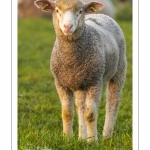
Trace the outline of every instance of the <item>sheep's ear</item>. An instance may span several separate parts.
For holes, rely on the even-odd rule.
[[[91,2],[86,4],[85,5],[85,13],[91,13],[96,12],[94,13],[100,12],[98,11],[104,7],[104,6],[105,5],[99,2]]]
[[[34,3],[36,7],[41,9],[43,11],[49,12],[53,12],[55,7],[55,2],[51,2],[50,0],[38,0],[34,1]]]

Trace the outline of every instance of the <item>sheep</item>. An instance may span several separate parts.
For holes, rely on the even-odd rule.
[[[75,96],[75,103],[78,115],[79,131],[79,139],[85,139],[89,142],[98,141],[97,128],[98,110],[101,98],[103,85],[107,84],[106,116],[103,131],[103,136],[106,140],[112,136],[119,106],[121,92],[124,84],[126,71],[126,48],[125,39],[122,31],[118,24],[111,18],[103,14],[95,14],[105,6],[99,2],[92,2],[86,3],[81,0],[58,0],[55,2],[48,0],[37,0],[33,3],[40,9],[47,12],[53,12],[53,23],[56,34],[56,38],[51,56],[50,67],[53,75],[56,88],[61,101],[62,111],[63,131],[64,135],[69,136],[73,135],[73,119],[74,111],[73,96]]]

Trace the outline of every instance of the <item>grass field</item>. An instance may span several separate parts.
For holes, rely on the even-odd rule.
[[[62,132],[61,105],[57,93],[55,89],[53,77],[50,70],[50,66],[49,62],[52,49],[55,38],[55,34],[51,20],[41,19],[37,20],[33,19],[26,20],[19,20],[18,23],[18,150],[100,150],[132,150],[132,21],[117,21],[123,30],[126,39],[127,49],[127,54],[128,64],[126,80],[125,85],[123,90],[121,102],[117,120],[115,125],[114,134],[112,138],[106,141],[102,139],[102,131],[104,123],[105,111],[105,94],[103,94],[99,110],[98,125],[98,134],[99,140],[98,144],[95,143],[91,144],[87,144],[86,141],[78,141],[78,122],[77,115],[75,112],[74,123],[74,136],[69,139],[64,139]]]

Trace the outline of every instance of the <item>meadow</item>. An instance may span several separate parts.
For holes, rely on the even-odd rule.
[[[72,138],[68,139],[63,137],[62,129],[61,108],[59,98],[54,85],[54,80],[50,70],[50,58],[54,41],[55,41],[55,34],[51,19],[29,19],[23,20],[19,19],[18,22],[18,150],[100,150],[132,150],[132,20],[116,20],[121,27],[125,35],[127,50],[126,54],[127,54],[128,65],[126,75],[126,80],[122,94],[121,99],[120,107],[118,115],[115,126],[114,133],[112,138],[108,140],[103,140],[102,135],[102,131],[104,123],[105,115],[105,90],[103,93],[102,99],[100,104],[98,122],[98,135],[99,139],[98,143],[89,144],[85,141],[78,141],[78,119],[75,111],[73,130],[74,128],[74,134]]]

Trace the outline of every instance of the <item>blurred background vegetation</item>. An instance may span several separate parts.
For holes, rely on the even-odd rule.
[[[106,10],[106,11],[101,10],[100,12],[110,16],[116,19],[123,20],[132,20],[132,0],[96,0],[94,1],[99,1],[105,4]],[[42,17],[47,18],[51,17],[51,15],[50,13],[46,13],[39,10],[34,6],[34,1],[36,0],[18,0],[18,18],[26,19],[29,18],[40,18]],[[83,0],[87,2],[92,1],[90,0]],[[114,9],[112,12],[111,9]],[[109,13],[111,12],[112,14]],[[51,0],[53,1],[55,0]]]
[[[78,120],[77,115],[75,112],[74,123],[74,137],[69,141],[63,138],[62,130],[61,109],[59,98],[54,85],[54,80],[50,70],[50,65],[49,61],[55,39],[55,34],[50,13],[45,13],[35,7],[33,3],[34,0],[18,0],[18,150],[91,150],[132,150],[132,0],[113,0],[111,1],[115,9],[115,13],[111,14],[121,27],[124,33],[126,41],[126,50],[128,65],[126,75],[126,80],[122,94],[121,102],[113,136],[110,140],[104,141],[102,138],[102,132],[105,116],[105,92],[103,93],[102,100],[100,105],[98,121],[98,130],[99,144],[88,144],[84,141],[77,141],[78,131]]]

